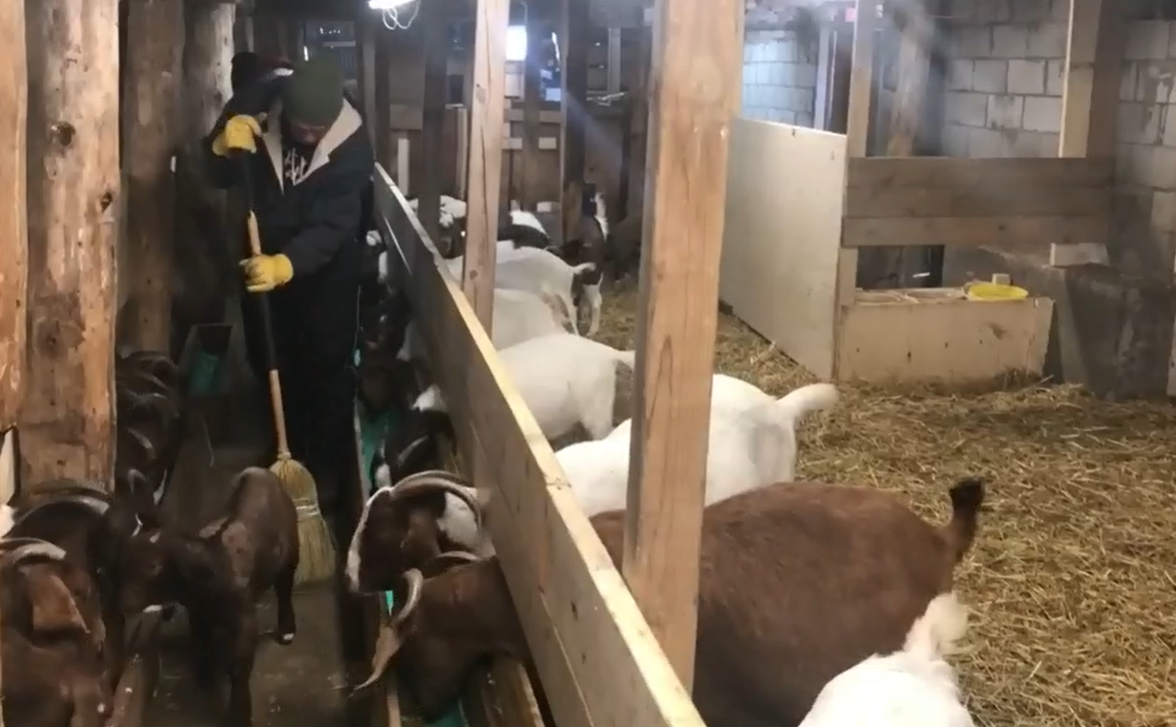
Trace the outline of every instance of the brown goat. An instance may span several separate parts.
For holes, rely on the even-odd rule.
[[[935,596],[952,589],[954,567],[972,544],[984,487],[978,480],[964,480],[950,490],[953,515],[947,526],[935,527],[922,520],[893,495],[879,490],[812,483],[783,483],[744,493],[706,508],[703,524],[694,702],[708,724],[736,724],[748,727],[787,727],[801,722],[825,682],[872,653],[886,653],[899,649],[908,630]],[[399,648],[398,671],[416,698],[426,719],[436,717],[458,694],[472,667],[484,657],[500,654],[524,657],[526,650],[505,583],[494,559],[458,567],[424,582],[414,612],[401,612],[395,639],[384,640]],[[618,566],[623,542],[624,512],[605,512],[591,522]],[[372,666],[383,672],[391,657],[390,652]]]
[[[53,544],[29,538],[11,538],[0,541],[0,581],[4,581],[0,601],[4,628],[0,632],[0,658],[6,664],[20,667],[6,669],[3,684],[3,711],[9,724],[25,727],[100,727],[109,716],[113,701],[104,675],[101,650],[104,635],[92,588],[84,571],[66,562],[66,553]]]
[[[58,546],[65,552],[67,560],[90,575],[100,594],[101,616],[107,635],[104,658],[108,686],[113,689],[121,672],[124,631],[124,619],[118,603],[118,569],[124,547],[143,525],[130,494],[120,493],[114,496],[78,482],[66,480],[47,484],[51,488],[16,500],[14,524],[9,536],[40,539]]]
[[[188,610],[194,662],[199,683],[210,686],[218,668],[230,681],[229,720],[233,725],[246,726],[252,724],[252,701],[250,687],[258,630],[256,604],[264,592],[273,587],[277,598],[277,640],[284,645],[292,642],[296,629],[292,595],[299,554],[296,507],[276,476],[267,469],[251,467],[237,475],[225,516],[205,527],[198,535],[179,534],[166,529],[148,529],[133,537],[125,553],[121,574],[123,578],[122,603],[125,611],[131,613],[180,602]]]

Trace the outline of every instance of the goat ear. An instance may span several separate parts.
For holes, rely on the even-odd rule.
[[[71,593],[65,584],[57,575],[47,572],[41,568],[31,568],[24,571],[32,606],[32,628],[39,633],[47,633],[73,630],[88,631],[83,619]]]
[[[403,635],[410,626],[412,620],[411,616],[403,622],[396,624],[382,622],[379,628],[377,640],[371,662],[371,675],[361,683],[354,688],[353,693],[358,693],[380,680],[388,670],[392,660],[403,644]]]

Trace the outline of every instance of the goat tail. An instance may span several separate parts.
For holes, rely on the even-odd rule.
[[[839,393],[835,385],[828,383],[818,383],[801,387],[792,391],[777,401],[777,412],[790,426],[794,426],[802,418],[807,414],[814,411],[823,411],[831,408],[839,401]]]
[[[972,546],[978,527],[978,515],[984,500],[984,484],[981,479],[973,477],[961,480],[949,490],[952,509],[952,518],[941,531],[957,564]]]
[[[962,639],[967,630],[968,620],[967,608],[960,602],[954,592],[940,593],[929,602],[923,614],[916,620],[907,634],[903,650],[912,655],[929,660],[934,660],[955,652],[957,643]]]

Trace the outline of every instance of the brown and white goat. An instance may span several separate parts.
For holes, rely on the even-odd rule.
[[[414,473],[391,486],[380,487],[366,502],[349,546],[345,571],[348,587],[355,593],[371,590],[365,584],[378,583],[393,584],[400,574],[412,568],[420,568],[442,552],[454,550],[476,551],[486,556],[493,552],[481,524],[479,504],[476,491],[457,476],[440,469]]]
[[[53,544],[30,538],[0,539],[0,608],[4,625],[0,632],[0,659],[10,667],[5,670],[2,697],[4,716],[9,724],[25,727],[101,727],[109,717],[113,701],[103,668],[102,655],[104,632],[98,609],[96,590],[84,571],[67,562],[65,551]]]
[[[198,535],[183,534],[166,529],[147,529],[132,538],[123,560],[122,606],[126,612],[140,612],[174,603],[182,604],[188,611],[196,676],[202,685],[210,685],[218,670],[230,679],[229,722],[243,727],[252,723],[252,702],[250,688],[258,630],[256,604],[265,591],[274,589],[277,600],[277,640],[282,644],[292,643],[296,629],[292,595],[299,554],[296,507],[276,476],[267,469],[252,467],[237,474],[225,515],[202,529]]]
[[[907,631],[933,598],[952,589],[954,568],[973,542],[984,489],[980,481],[969,479],[951,488],[952,519],[938,528],[919,518],[893,494],[871,489],[812,483],[782,483],[742,494],[707,507],[703,521],[694,701],[706,723],[735,724],[747,727],[786,727],[799,725],[827,680],[873,653],[888,653],[901,648]],[[395,637],[384,641],[398,648],[397,668],[428,719],[436,716],[457,696],[473,666],[485,657],[500,653],[525,658],[525,645],[496,559],[460,566],[423,582],[419,593],[402,599],[416,608],[399,614]],[[620,563],[625,513],[616,511],[598,515],[590,520],[615,563]],[[361,581],[359,590],[405,589],[399,582]],[[373,665],[378,673],[388,668],[393,650],[387,649]]]

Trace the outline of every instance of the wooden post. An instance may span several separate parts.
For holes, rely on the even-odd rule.
[[[505,69],[506,35],[509,19],[509,0],[477,0],[473,73],[474,89],[471,102],[468,173],[467,224],[466,252],[463,265],[462,286],[485,330],[491,332],[494,279],[501,179],[503,137],[502,130],[505,108]]]
[[[425,159],[441,159],[447,89],[447,18],[446,7],[440,3],[431,3],[423,7],[424,59],[424,72],[422,95],[422,126],[418,153]],[[418,195],[418,213],[421,221],[430,238],[435,242],[440,238],[440,201],[442,168],[440,164],[422,164],[420,168]]]
[[[118,0],[41,0],[26,5],[29,36],[39,40],[28,47],[29,105],[28,158],[38,160],[29,168],[29,334],[25,397],[20,417],[22,481],[34,484],[62,476],[111,483],[114,450],[113,379],[115,319],[117,295],[114,258],[120,205]]]
[[[1071,0],[1066,64],[1064,69],[1059,157],[1114,157],[1116,142],[1116,114],[1122,52],[1125,43],[1126,11],[1122,3],[1105,0]],[[1050,264],[1056,266],[1070,266],[1090,263],[1107,264],[1108,258],[1104,238],[1110,231],[1100,231],[1096,240],[1069,245],[1050,244]]]
[[[522,173],[520,203],[523,209],[534,211],[541,200],[541,187],[543,171],[543,155],[539,145],[541,130],[541,114],[543,102],[540,55],[549,25],[539,15],[539,7],[529,9],[526,28],[527,36],[527,55],[524,66],[523,128],[521,158]]]
[[[868,137],[871,114],[871,96],[873,81],[873,69],[875,30],[877,24],[876,3],[872,0],[856,0],[852,39],[851,63],[846,108],[845,133],[847,137],[847,157],[867,157]],[[837,297],[841,306],[849,306],[853,304],[859,268],[859,254],[857,248],[841,248],[838,263]]]
[[[656,1],[648,163],[651,174],[645,196],[652,202],[643,222],[647,253],[641,257],[635,410],[622,571],[634,597],[687,691],[691,690],[697,616],[698,562],[705,485],[711,381],[717,323],[718,274],[724,223],[728,145],[731,120],[737,112],[741,82],[744,3],[739,0],[660,0]]]
[[[27,221],[27,129],[28,67],[26,57],[25,2],[10,2],[0,5],[0,47],[6,48],[9,59],[0,68],[0,192],[4,192],[0,206],[5,212],[0,218],[0,290],[4,302],[0,307],[0,432],[5,432],[17,424],[23,393],[27,335],[28,234]],[[0,471],[0,477],[8,475]]]
[[[125,116],[126,210],[127,270],[120,272],[121,284],[128,287],[129,315],[123,319],[130,326],[123,339],[137,350],[169,351],[170,341],[172,238],[175,231],[175,183],[173,160],[180,134],[180,85],[184,39],[184,6],[182,0],[138,0],[129,4]]]
[[[378,13],[371,11],[360,11],[356,23],[358,34],[360,90],[365,121],[373,149],[375,149],[380,131],[378,125],[384,120],[377,114],[376,93],[376,46],[379,29],[382,25]]]
[[[382,21],[377,17],[376,41],[374,93],[376,113],[372,117],[372,124],[376,131],[375,149],[377,161],[388,170],[392,164],[391,101],[391,75],[393,71],[391,60],[392,32],[383,27]]]
[[[567,240],[572,235],[580,215],[580,191],[583,185],[585,166],[585,136],[588,109],[586,103],[590,21],[588,0],[562,0],[562,25],[559,35],[562,62],[561,179],[563,234],[562,240]]]
[[[635,214],[642,214],[645,189],[645,170],[647,151],[647,128],[649,116],[648,91],[648,77],[651,58],[651,31],[644,23],[643,14],[639,13],[638,24],[632,31],[635,35],[635,60],[629,68],[627,87],[627,103],[629,124],[626,129],[628,147],[627,166],[622,166],[627,185],[624,200],[624,212],[618,219]]]
[[[904,0],[895,7],[902,29],[897,68],[897,87],[892,103],[886,150],[886,155],[893,157],[909,157],[917,154],[916,145],[920,126],[925,118],[927,85],[935,33],[930,6],[938,0]],[[922,247],[892,247],[859,251],[861,268],[873,271],[874,282],[882,282],[884,287],[911,287],[917,283],[913,275],[922,271]]]

